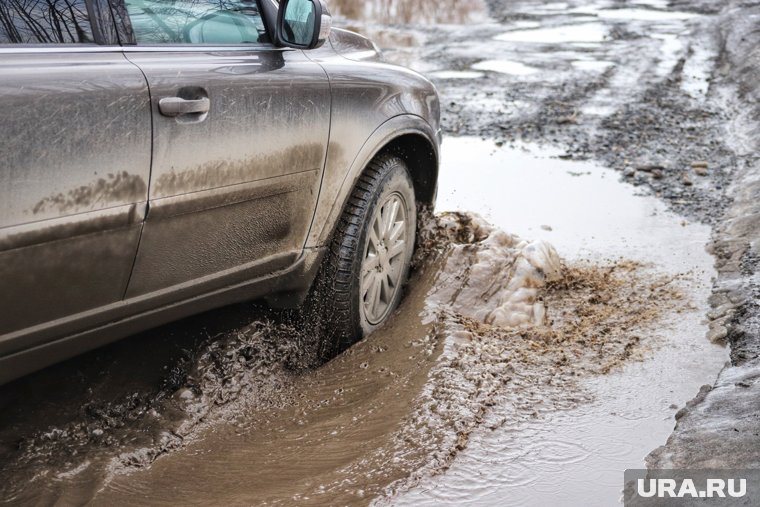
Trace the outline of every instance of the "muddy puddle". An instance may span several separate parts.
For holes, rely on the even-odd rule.
[[[453,170],[442,181],[438,204],[446,210],[465,206],[520,236],[550,241],[565,260],[592,259],[595,265],[612,264],[630,288],[647,284],[674,289],[658,316],[635,318],[624,334],[637,337],[635,359],[628,359],[601,375],[581,376],[573,387],[558,395],[564,403],[557,403],[549,389],[537,389],[530,401],[535,416],[515,421],[514,394],[502,394],[479,431],[444,474],[424,478],[416,487],[392,500],[395,505],[495,505],[510,497],[510,505],[540,506],[553,504],[560,495],[567,505],[615,505],[620,497],[622,469],[644,467],[644,456],[666,441],[673,427],[675,413],[706,384],[711,384],[728,357],[725,349],[706,340],[707,327],[704,321],[713,273],[712,259],[703,249],[709,237],[708,227],[689,223],[665,210],[665,205],[653,197],[635,195],[634,187],[619,184],[618,175],[592,164],[564,161],[558,158],[537,157],[532,149],[495,147],[489,140],[447,139],[447,168],[468,167],[467,171]],[[564,294],[564,302],[548,296],[548,311],[573,301],[572,294]],[[610,329],[627,329],[620,323]],[[570,303],[575,312],[581,305]],[[484,185],[484,181],[505,183]]]
[[[137,381],[131,355],[113,348],[46,373],[49,393],[34,392],[33,379],[16,385],[37,408],[25,407],[33,420],[24,420],[24,399],[16,399],[3,434],[0,497],[10,504],[176,505],[181,504],[269,505],[422,504],[499,503],[508,495],[518,505],[547,505],[557,498],[599,499],[598,506],[615,503],[624,468],[642,466],[644,455],[665,441],[677,410],[716,374],[726,357],[723,348],[709,344],[701,321],[713,271],[703,248],[708,230],[670,215],[659,202],[619,182],[615,174],[590,164],[564,161],[545,149],[502,146],[475,138],[446,139],[437,215],[425,221],[416,271],[403,304],[389,325],[321,368],[308,368],[309,322],[295,329],[287,316],[250,308],[231,317],[230,310],[214,318],[228,324],[217,329],[206,323],[195,334],[189,329],[210,317],[156,330],[136,347],[158,342],[151,361],[139,363],[161,388]],[[101,389],[95,380],[115,377],[129,387]],[[31,435],[23,435],[24,425],[41,427]],[[13,425],[18,441],[7,440]],[[54,382],[65,392],[57,397]]]

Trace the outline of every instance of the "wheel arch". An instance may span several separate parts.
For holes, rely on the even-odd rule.
[[[417,202],[427,205],[433,205],[436,197],[438,172],[438,153],[433,144],[424,136],[418,133],[405,133],[393,139],[380,149],[374,158],[386,154],[393,154],[405,161],[414,185],[415,197]]]
[[[421,117],[407,114],[393,117],[378,127],[360,149],[347,172],[345,167],[327,167],[326,171],[344,171],[345,176],[338,189],[322,188],[327,195],[320,196],[319,202],[306,247],[311,248],[324,246],[329,242],[334,228],[357,182],[371,161],[380,155],[390,153],[398,156],[406,162],[414,185],[415,197],[418,201],[428,205],[433,205],[436,197],[439,162],[439,134]]]

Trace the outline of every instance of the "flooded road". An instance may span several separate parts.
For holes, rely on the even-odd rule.
[[[614,173],[594,165],[551,158],[539,147],[498,148],[490,141],[462,137],[445,141],[438,209],[479,211],[492,225],[475,215],[440,214],[422,233],[428,258],[419,267],[403,304],[391,324],[320,369],[302,372],[284,366],[301,342],[286,325],[247,324],[225,332],[194,357],[189,379],[169,396],[171,403],[105,430],[106,436],[126,431],[118,445],[100,447],[95,429],[76,452],[63,456],[60,449],[78,441],[64,426],[50,428],[4,468],[3,496],[12,504],[45,503],[124,505],[228,504],[285,505],[365,504],[374,501],[404,505],[457,504],[466,499],[491,505],[507,493],[523,500],[515,505],[543,505],[574,479],[580,480],[579,499],[588,493],[587,474],[601,479],[594,491],[601,506],[617,499],[620,469],[641,466],[644,454],[665,441],[675,412],[703,383],[711,381],[725,360],[725,350],[708,342],[701,322],[712,269],[704,247],[708,230],[670,214],[655,198],[635,195],[636,188],[620,183]],[[58,399],[49,392],[48,405],[72,403],[77,394]],[[215,382],[219,369],[236,380],[222,385]],[[504,233],[500,229],[518,232],[530,242]]]
[[[713,84],[718,47],[710,27],[711,10],[683,1],[671,9],[665,0],[540,2],[337,2],[340,23],[373,36],[391,61],[410,65],[432,77],[442,94],[446,130],[436,216],[426,219],[415,270],[404,301],[390,324],[329,363],[313,368],[309,323],[253,304],[219,310],[142,334],[0,388],[0,503],[10,505],[206,505],[502,505],[537,506],[555,504],[560,493],[568,505],[616,505],[620,496],[623,469],[644,467],[644,457],[669,439],[678,412],[706,384],[711,385],[728,358],[728,349],[707,339],[715,333],[705,317],[716,272],[705,248],[724,204],[719,194],[731,173],[731,153],[714,133],[721,119]],[[709,170],[697,172],[690,164],[709,159]]]

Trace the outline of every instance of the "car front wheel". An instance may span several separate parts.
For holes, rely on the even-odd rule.
[[[396,155],[381,155],[371,162],[359,180],[351,195],[339,221],[312,294],[311,304],[316,310],[309,313],[317,319],[320,348],[320,355],[324,358],[332,357],[385,323],[399,303],[408,274],[414,249],[416,229],[416,207],[414,191],[406,163]]]

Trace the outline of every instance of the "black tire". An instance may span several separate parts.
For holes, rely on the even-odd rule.
[[[307,317],[311,320],[319,341],[318,353],[321,359],[330,359],[384,324],[400,302],[403,293],[402,286],[407,280],[413,252],[416,230],[416,206],[413,185],[405,162],[397,156],[387,154],[379,156],[369,164],[356,185],[337,224],[335,231],[307,304]],[[369,228],[377,226],[386,211],[392,215],[402,208],[406,215],[402,227],[391,217],[387,222],[396,224],[394,230],[404,229],[405,250],[391,259],[390,249],[371,255],[378,236],[376,228],[372,234]],[[389,273],[379,289],[380,293],[373,301],[378,302],[377,308],[368,303],[363,290],[363,280],[383,278],[383,267],[367,268],[373,263],[379,264],[381,255]],[[392,295],[383,300],[383,291],[400,272],[400,276],[394,286]],[[399,246],[396,238],[393,243],[398,251]],[[386,203],[391,213],[382,207]]]

